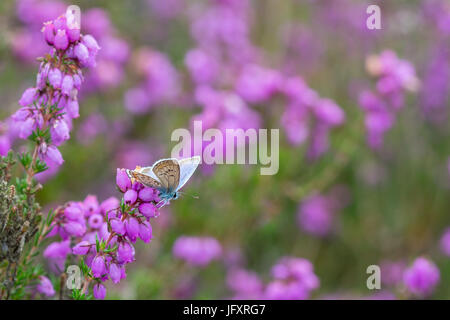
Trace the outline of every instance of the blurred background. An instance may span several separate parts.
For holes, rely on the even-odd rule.
[[[70,3],[81,7],[81,32],[95,36],[101,47],[96,68],[88,71],[80,96],[80,117],[75,120],[71,138],[61,149],[66,163],[58,170],[51,170],[38,178],[45,185],[38,197],[46,210],[72,200],[80,201],[93,194],[101,201],[118,194],[115,184],[116,169],[150,165],[160,158],[168,157],[175,143],[170,141],[172,131],[178,128],[192,128],[193,120],[202,120],[207,128],[280,128],[280,171],[274,176],[261,176],[259,165],[235,165],[201,166],[183,190],[198,197],[185,196],[167,206],[153,223],[153,239],[150,244],[139,243],[136,247],[136,261],[127,268],[127,278],[117,285],[108,285],[108,299],[185,299],[264,298],[272,290],[283,256],[309,260],[320,284],[312,284],[303,296],[315,299],[338,298],[411,298],[416,296],[404,281],[405,271],[419,257],[424,257],[439,269],[440,279],[425,296],[441,299],[450,299],[450,236],[445,237],[446,228],[450,226],[449,171],[450,142],[448,121],[450,82],[450,4],[445,0],[375,1],[381,8],[381,30],[369,30],[366,25],[368,1],[334,0],[283,0],[169,0],[105,1],[2,0],[0,4],[0,119],[5,119],[18,109],[18,100],[25,89],[34,85],[39,64],[35,59],[49,50],[40,31],[43,23],[62,14]],[[215,252],[199,253],[208,260],[200,262],[174,248],[176,241],[187,237],[215,237]],[[381,266],[382,290],[368,290],[366,268],[373,264]],[[0,122],[0,150],[24,148],[19,142],[8,141],[4,122]]]

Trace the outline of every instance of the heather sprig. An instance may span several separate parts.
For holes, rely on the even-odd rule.
[[[100,48],[93,36],[80,34],[80,29],[73,21],[73,16],[61,15],[57,19],[45,23],[42,29],[43,38],[50,47],[49,51],[44,57],[38,58],[40,65],[36,80],[36,86],[26,89],[19,101],[21,108],[6,121],[8,146],[17,138],[31,141],[32,147],[16,156],[11,152],[0,160],[0,204],[2,208],[0,220],[1,225],[0,236],[1,253],[0,258],[2,272],[0,298],[7,299],[18,299],[29,293],[28,286],[36,282],[35,290],[49,297],[54,292],[51,281],[44,276],[40,266],[33,263],[39,251],[40,244],[53,229],[52,221],[57,215],[50,212],[45,220],[35,196],[36,192],[42,188],[41,184],[35,182],[34,177],[52,167],[60,166],[64,161],[58,147],[71,137],[69,133],[73,119],[79,116],[77,95],[83,81],[82,68],[95,66],[95,58]],[[15,157],[25,170],[24,177],[12,181],[12,169],[15,164]]]
[[[159,215],[158,209],[156,205],[159,201],[158,191],[144,186],[138,182],[131,181],[124,169],[117,169],[116,180],[117,188],[123,194],[120,200],[114,197],[109,198],[99,204],[96,196],[90,195],[82,202],[70,202],[63,206],[56,209],[51,227],[52,231],[49,236],[58,236],[62,240],[53,242],[44,250],[44,255],[49,261],[55,271],[63,271],[69,259],[79,255],[81,268],[84,276],[84,284],[82,289],[73,291],[71,296],[75,299],[89,298],[89,285],[92,283],[93,297],[97,299],[105,299],[106,289],[103,283],[109,279],[116,284],[126,277],[125,266],[135,260],[135,250],[134,245],[138,238],[147,243],[152,240],[152,228],[149,220]]]

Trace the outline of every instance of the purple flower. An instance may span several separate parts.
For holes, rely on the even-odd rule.
[[[103,223],[103,219],[102,215],[98,214],[93,214],[89,217],[88,222],[91,228],[96,229],[100,228],[101,227]]]
[[[79,236],[83,236],[86,231],[86,227],[84,223],[77,222],[73,221],[70,221],[64,224],[64,231],[67,232],[68,235]]]
[[[54,68],[50,70],[48,74],[48,80],[50,84],[51,85],[55,88],[61,88],[62,76],[62,74],[60,70],[56,68]]]
[[[190,264],[197,266],[204,266],[208,265],[212,261],[218,259],[222,253],[222,249],[220,243],[215,239],[211,237],[195,237],[181,236],[176,240],[172,249],[173,255],[176,257],[184,260]]]
[[[44,276],[40,276],[39,279],[40,281],[36,288],[38,292],[47,296],[48,297],[50,297],[54,295],[55,293],[55,291],[51,282],[48,278]]]
[[[140,213],[146,217],[148,218],[152,218],[156,216],[157,212],[157,210],[156,206],[152,203],[141,203],[138,208]]]
[[[96,283],[93,288],[93,294],[95,298],[101,300],[105,299],[106,295],[106,289],[104,285],[100,283]]]
[[[227,273],[226,283],[228,287],[235,292],[236,296],[240,299],[258,299],[262,294],[263,284],[260,278],[256,273],[252,272],[242,269],[233,269]]]
[[[133,261],[134,259],[134,249],[132,245],[126,242],[121,242],[118,246],[117,253],[117,257],[119,262],[122,263],[128,263]]]
[[[422,297],[430,296],[433,292],[440,279],[440,273],[438,268],[432,261],[422,257],[418,257],[413,263],[412,266],[407,269],[404,273],[403,277],[403,281],[408,291],[417,296]]]
[[[65,75],[62,81],[61,89],[62,93],[68,96],[70,95],[72,90],[74,86],[74,82],[73,77],[69,75]]]
[[[131,189],[130,189],[126,191],[123,197],[125,202],[125,203],[130,204],[134,204],[136,202],[137,198],[137,192],[135,190]]]
[[[44,37],[46,41],[49,45],[53,45],[55,38],[55,29],[53,23],[54,22],[48,21],[50,22],[45,22],[42,31],[44,35]]]
[[[94,277],[99,278],[103,276],[106,272],[105,262],[105,258],[102,256],[96,256],[93,260],[91,266],[92,273]]]
[[[89,57],[89,52],[87,47],[82,43],[78,43],[74,48],[74,54],[77,59],[81,61],[80,62],[84,64],[88,61]]]
[[[71,252],[70,243],[69,239],[65,241],[59,242],[54,242],[49,245],[44,251],[43,255],[47,258],[56,259],[65,259],[67,255]]]
[[[109,274],[111,278],[112,282],[116,284],[120,282],[121,278],[121,269],[117,264],[113,263],[111,263],[109,267]]]
[[[37,88],[29,88],[27,89],[26,89],[21,98],[19,101],[19,104],[24,107],[28,106],[32,104],[36,96],[37,90]]]
[[[58,30],[54,39],[54,44],[55,48],[61,50],[65,50],[67,49],[69,44],[69,40],[65,30]]]
[[[149,222],[147,221],[145,221],[139,224],[139,236],[143,242],[144,241],[145,243],[149,243],[152,238],[152,228]]]
[[[141,201],[149,202],[154,200],[154,189],[152,188],[145,187],[139,191],[139,199],[143,200]]]
[[[78,255],[85,255],[89,252],[91,245],[88,241],[82,241],[80,242],[72,248],[72,253]]]
[[[137,237],[139,234],[139,223],[136,218],[130,217],[125,221],[125,228],[128,238],[133,242],[135,242]]]
[[[450,228],[447,228],[441,238],[440,242],[440,246],[441,250],[446,256],[450,256]]]
[[[69,128],[67,124],[64,120],[56,120],[50,129],[51,137],[52,137],[52,141],[56,146],[60,146],[62,143],[70,138],[70,132]]]
[[[121,220],[114,218],[115,219],[111,219],[110,222],[112,231],[116,232],[116,233],[121,235],[125,234],[125,226],[123,222]]]
[[[116,183],[118,187],[122,192],[126,192],[131,186],[131,182],[125,170],[123,169],[119,169],[118,167],[116,177]]]
[[[331,230],[334,217],[334,213],[331,208],[328,200],[325,196],[319,195],[314,195],[309,197],[303,201],[299,208],[297,219],[300,226],[305,231],[314,235],[320,236],[324,236],[328,234]]]
[[[84,35],[82,38],[82,42],[86,47],[89,51],[91,51],[96,54],[100,49],[100,47],[94,37],[90,35]]]
[[[62,164],[64,161],[60,152],[55,146],[49,146],[46,151],[45,156],[46,159],[58,165],[62,165]]]
[[[120,203],[120,201],[115,197],[110,197],[102,202],[100,205],[101,212],[105,215],[113,211],[119,207]]]

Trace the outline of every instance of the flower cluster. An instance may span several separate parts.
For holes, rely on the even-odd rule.
[[[331,233],[335,225],[334,221],[338,210],[342,209],[348,203],[348,191],[343,187],[336,187],[326,195],[318,194],[313,194],[307,197],[300,205],[298,210],[297,219],[299,227],[306,232],[316,236],[323,237]]]
[[[222,253],[222,249],[220,244],[215,238],[209,237],[196,237],[180,236],[175,242],[172,249],[173,255],[178,258],[184,260],[191,265],[204,267],[213,261],[221,257]]]
[[[308,299],[312,291],[319,287],[320,282],[317,276],[314,272],[312,263],[307,259],[292,257],[283,257],[272,268],[272,275],[273,279],[268,283],[264,285],[261,279],[256,273],[239,268],[234,267],[228,273],[226,281],[229,289],[234,292],[233,299],[258,299],[281,300],[301,300]]]
[[[272,269],[272,275],[274,279],[267,286],[265,290],[265,297],[268,299],[287,300],[302,299],[308,299],[311,291],[318,288],[320,283],[318,278],[313,271],[313,266],[311,262],[305,259],[289,257],[284,257]]]
[[[18,103],[22,106],[9,120],[9,137],[18,137],[22,139],[26,139],[32,136],[37,145],[36,155],[51,168],[59,167],[64,161],[58,147],[69,139],[73,119],[79,117],[79,108],[77,95],[83,81],[82,67],[95,67],[95,59],[100,48],[93,36],[80,34],[80,28],[75,22],[73,16],[62,15],[56,19],[45,23],[42,32],[46,42],[51,48],[50,52],[42,58],[36,82],[36,86],[26,89]]]
[[[159,202],[158,192],[154,189],[146,187],[135,181],[131,181],[124,169],[117,169],[116,182],[118,188],[123,194],[121,201],[113,197],[99,203],[95,196],[89,196],[82,202],[70,202],[65,206],[56,210],[52,225],[52,230],[49,236],[59,235],[62,241],[50,244],[44,252],[44,256],[59,265],[59,269],[63,268],[65,261],[70,253],[81,256],[89,269],[86,275],[87,281],[94,281],[93,293],[95,298],[100,299],[105,298],[106,290],[102,282],[111,279],[112,283],[117,283],[126,276],[125,266],[134,261],[135,250],[133,245],[138,238],[147,243],[152,240],[152,230],[150,219],[158,216],[157,202]],[[76,243],[72,248],[70,243]]]
[[[427,259],[423,257],[418,257],[413,263],[404,273],[403,277],[403,281],[408,291],[412,294],[419,297],[425,297],[431,295],[435,288],[439,282],[440,278],[440,272],[436,265],[432,261]]]
[[[137,114],[142,114],[148,112],[153,107],[159,104],[164,103],[175,104],[180,92],[179,74],[165,54],[149,48],[141,48],[135,53],[134,64],[136,73],[144,79],[140,85],[127,91],[125,95],[125,105],[128,111]]]
[[[410,62],[398,58],[395,52],[389,50],[385,50],[379,55],[368,56],[366,63],[366,67],[369,74],[377,78],[376,87],[375,91],[366,90],[361,93],[359,97],[359,101],[360,107],[365,111],[365,124],[367,132],[367,140],[370,147],[374,149],[382,147],[384,134],[394,125],[396,113],[404,106],[405,92],[409,91],[413,92],[417,90],[420,82],[416,76],[414,67]]]

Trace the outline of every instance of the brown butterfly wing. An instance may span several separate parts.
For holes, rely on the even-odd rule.
[[[161,188],[162,184],[158,181],[147,175],[134,171],[130,171],[130,173],[134,179],[141,183],[145,186],[152,188]]]
[[[173,159],[168,159],[166,160],[162,160],[155,164],[152,169],[154,173],[158,178],[161,181],[162,187],[169,191],[174,191],[178,187],[180,176],[180,169],[179,165],[177,161]]]

